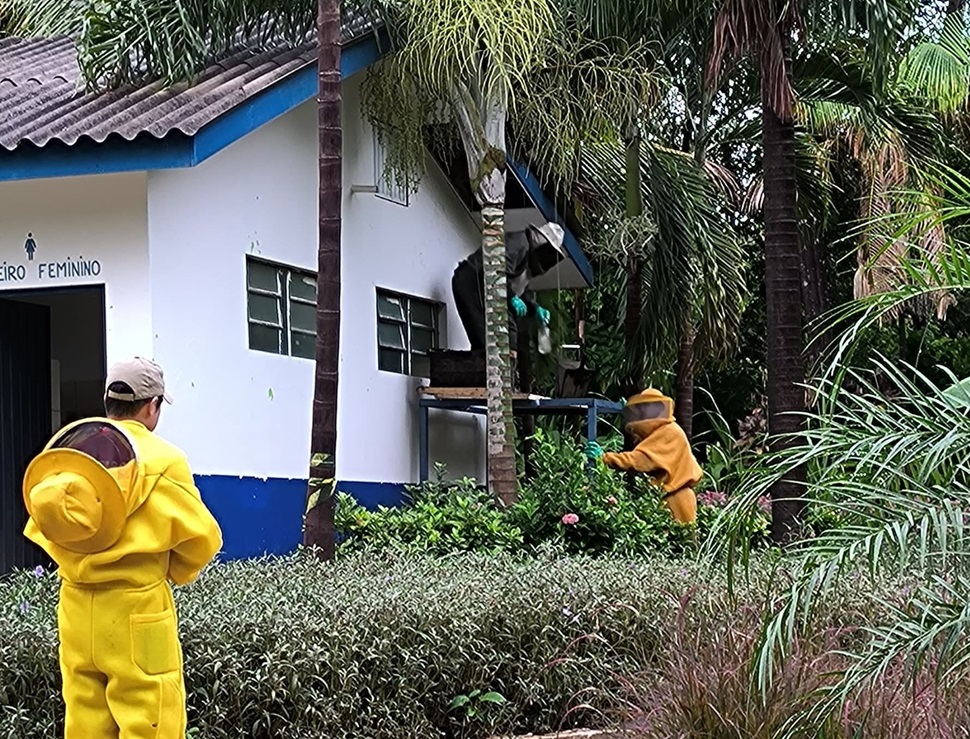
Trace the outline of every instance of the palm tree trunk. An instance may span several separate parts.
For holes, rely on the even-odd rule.
[[[807,365],[810,372],[815,370],[827,344],[832,338],[831,331],[822,331],[819,322],[828,309],[828,288],[824,257],[824,246],[814,239],[804,245],[803,252],[802,276],[805,324],[810,334],[811,341],[807,354]]]
[[[514,443],[515,437],[512,408],[513,399],[510,343],[508,331],[509,314],[506,269],[504,205],[504,202],[487,204],[482,208],[483,226],[483,258],[486,313],[486,364],[488,439],[488,476],[490,489],[502,504],[508,506],[517,501],[517,482]]]
[[[341,217],[342,173],[340,0],[318,0],[318,146],[319,168],[319,227],[315,367],[307,512],[304,531],[304,544],[317,550],[324,559],[334,556],[334,495],[336,472],[337,412],[340,331]]]
[[[694,331],[689,318],[685,323],[678,352],[676,383],[675,418],[690,442],[692,436],[693,405],[694,393],[694,370],[693,353]]]
[[[772,449],[777,450],[793,443],[788,435],[796,433],[801,429],[801,419],[797,414],[805,407],[804,382],[801,265],[797,221],[795,143],[794,125],[790,120],[782,121],[772,108],[764,80],[768,75],[763,73],[763,111],[765,254],[767,323],[767,390],[769,409],[769,431],[772,436]],[[782,544],[794,536],[804,510],[803,489],[801,483],[805,471],[799,471],[776,483],[771,490],[772,506],[772,538]],[[791,69],[787,45],[785,51],[786,65]]]
[[[693,317],[692,306],[686,306],[678,354],[676,381],[675,416],[690,443],[692,437],[694,386],[695,372],[694,351],[695,329]],[[706,159],[709,114],[711,101],[709,93],[700,85],[701,94],[698,130],[695,136],[688,135],[693,131],[691,126],[685,126],[685,152],[693,145],[694,161],[702,167]]]
[[[639,338],[643,309],[643,262],[640,253],[634,253],[629,256],[627,270],[626,303],[624,330],[627,371],[623,389],[626,398],[642,391],[642,373],[643,359],[638,354]],[[635,123],[629,127],[626,137],[625,158],[625,214],[628,219],[639,218],[643,213],[641,155],[641,134]],[[632,451],[637,443],[636,438],[623,429],[623,451]],[[630,471],[625,474],[625,484],[632,494],[635,490],[637,473]]]
[[[638,253],[634,253],[629,256],[627,271],[626,304],[624,327],[625,344],[628,357],[628,375],[625,391],[628,396],[643,389],[639,369],[642,365],[642,358],[636,355],[643,309],[643,297],[642,293],[643,271],[642,256]],[[637,127],[633,124],[626,135],[625,214],[628,219],[640,218],[643,214],[642,183],[640,158],[641,150],[641,135]]]

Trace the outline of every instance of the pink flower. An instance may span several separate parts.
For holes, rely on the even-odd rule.
[[[718,491],[708,491],[697,496],[698,503],[705,506],[720,507],[727,503],[727,497],[725,493]]]
[[[771,516],[771,499],[767,496],[761,496],[758,500],[758,504],[762,511],[767,515]]]
[[[611,506],[615,506],[618,502],[616,497],[612,496],[611,496],[606,499],[606,503]]]
[[[572,513],[568,513],[563,516],[561,520],[562,524],[567,526],[574,525],[579,522],[579,515]]]

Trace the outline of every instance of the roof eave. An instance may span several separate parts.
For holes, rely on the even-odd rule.
[[[131,140],[112,135],[102,143],[82,139],[71,146],[54,140],[43,147],[25,143],[12,150],[0,148],[0,182],[189,167],[196,166],[245,136],[315,97],[318,83],[316,64],[310,63],[205,125],[193,136],[174,132],[160,138],[144,133]],[[387,46],[382,30],[359,36],[343,45],[341,57],[341,77],[346,79],[369,67],[381,57]]]

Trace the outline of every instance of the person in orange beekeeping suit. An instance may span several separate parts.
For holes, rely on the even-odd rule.
[[[665,492],[664,499],[675,520],[681,523],[690,524],[696,522],[696,499],[693,488],[703,476],[683,429],[674,421],[673,400],[652,388],[629,398],[623,412],[624,427],[637,443],[632,451],[616,453],[604,452],[596,441],[587,442],[587,453],[590,458],[599,459],[608,466],[619,470],[640,472],[652,476]]]
[[[154,434],[163,401],[169,401],[160,367],[147,359],[136,358],[113,365],[108,374],[105,395],[106,418],[81,419],[61,429],[27,468],[22,488],[29,517],[24,533],[56,562],[61,583],[58,611],[59,654],[66,708],[65,739],[185,739],[187,720],[182,656],[171,584],[190,584],[223,546],[220,528],[200,498],[184,453]]]

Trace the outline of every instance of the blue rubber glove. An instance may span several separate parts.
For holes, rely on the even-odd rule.
[[[523,300],[519,296],[514,296],[511,301],[511,306],[517,317],[524,317],[527,313],[527,307]]]
[[[604,451],[597,441],[588,441],[585,448],[586,456],[591,459],[596,460],[602,457],[604,453]]]
[[[541,306],[536,306],[536,314],[538,319],[542,324],[547,326],[549,325],[551,316],[549,311]]]

